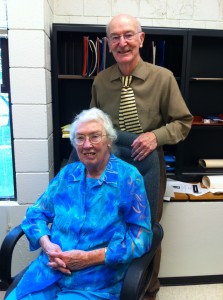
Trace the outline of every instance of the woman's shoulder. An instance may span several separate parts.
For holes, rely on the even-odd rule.
[[[112,154],[112,156],[117,165],[118,168],[120,173],[122,172],[122,174],[127,174],[131,175],[136,174],[134,175],[139,175],[141,176],[140,172],[138,171],[137,167],[136,167],[132,164],[131,163],[126,161],[122,158],[121,158],[114,154]]]
[[[74,162],[70,163],[69,163],[63,166],[58,174],[59,177],[61,178],[68,177],[70,175],[78,174],[82,172],[84,167],[83,168],[83,164],[79,161]]]

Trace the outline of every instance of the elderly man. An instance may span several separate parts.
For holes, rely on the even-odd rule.
[[[142,30],[140,24],[136,18],[132,16],[124,14],[120,14],[112,18],[107,27],[108,46],[117,63],[99,73],[95,79],[92,88],[92,98],[90,106],[100,108],[111,116],[114,126],[120,130],[136,133],[136,138],[131,145],[132,149],[132,158],[135,160],[142,160],[156,148],[159,152],[161,176],[160,187],[160,195],[157,206],[157,213],[156,220],[159,221],[162,215],[163,197],[166,181],[165,164],[162,146],[166,144],[175,144],[185,139],[188,134],[191,127],[192,117],[183,99],[177,83],[171,71],[166,69],[143,61],[140,55],[140,49],[143,45],[145,34]],[[158,275],[161,249],[156,256],[155,261],[154,275],[151,286],[147,294],[146,299],[155,299],[159,286]]]

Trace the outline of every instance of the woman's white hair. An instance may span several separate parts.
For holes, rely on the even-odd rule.
[[[86,123],[92,121],[102,121],[103,124],[107,135],[111,143],[112,143],[116,140],[117,136],[116,130],[114,128],[111,120],[108,114],[104,113],[103,111],[95,107],[87,110],[84,110],[79,114],[75,117],[70,129],[70,140],[72,145],[75,146],[75,142],[74,141],[77,128],[81,123]]]

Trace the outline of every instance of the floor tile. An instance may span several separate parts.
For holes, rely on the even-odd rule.
[[[175,286],[161,287],[161,288],[158,295],[159,295],[159,300],[223,300],[223,284],[210,284],[208,285],[201,285],[179,286]]]

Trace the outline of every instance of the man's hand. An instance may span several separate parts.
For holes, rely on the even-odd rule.
[[[152,132],[147,132],[140,135],[140,136],[135,139],[131,146],[132,146],[132,156],[135,162],[137,160],[141,161],[142,160],[153,151],[157,148],[157,139],[154,133]]]

